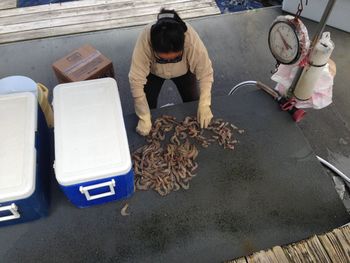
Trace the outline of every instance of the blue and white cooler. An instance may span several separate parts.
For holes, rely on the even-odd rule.
[[[0,95],[0,201],[0,226],[25,222],[40,218],[47,215],[48,211],[48,204],[49,176],[47,160],[48,152],[43,149],[47,146],[41,140],[41,135],[45,135],[45,123],[38,123],[44,121],[43,116],[38,109],[38,104],[36,96],[32,93],[26,92],[6,95]]]
[[[62,84],[55,87],[53,104],[54,108],[55,130],[55,168],[56,178],[66,196],[75,205],[79,207],[85,207],[129,197],[134,191],[134,177],[128,143],[117,84],[113,78],[100,79]]]

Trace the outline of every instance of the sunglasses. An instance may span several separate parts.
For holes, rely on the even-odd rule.
[[[183,52],[182,51],[181,55],[180,55],[176,57],[171,59],[166,59],[158,57],[155,53],[155,59],[157,63],[162,64],[172,63],[176,63],[181,61],[183,56]]]

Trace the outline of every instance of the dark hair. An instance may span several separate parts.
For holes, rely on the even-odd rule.
[[[164,53],[175,52],[183,50],[184,46],[184,41],[185,37],[184,33],[187,31],[187,27],[185,23],[179,16],[175,10],[168,10],[163,8],[158,15],[158,19],[156,23],[151,27],[151,43],[153,50],[157,52]]]

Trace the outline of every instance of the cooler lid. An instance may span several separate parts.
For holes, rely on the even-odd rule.
[[[66,186],[90,181],[124,174],[130,171],[131,167],[131,160],[120,100],[117,85],[114,79],[110,78],[101,79],[61,84],[55,87],[53,104],[54,108],[55,130],[55,168],[56,178],[59,183]]]
[[[17,93],[13,94],[0,96],[0,183],[0,202],[5,202],[13,200],[25,199],[33,193],[35,188],[36,172],[35,132],[37,127],[37,102],[34,93]]]
[[[36,83],[31,79],[27,77],[23,76],[9,76],[4,78],[0,79],[0,94],[7,94],[23,92],[29,92],[34,93],[36,97],[38,94],[37,87],[37,83]]]

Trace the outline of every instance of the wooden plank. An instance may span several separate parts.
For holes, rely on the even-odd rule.
[[[332,262],[329,257],[327,253],[323,247],[317,236],[314,236],[306,241],[309,248],[309,250],[311,250],[314,255],[315,259],[316,257],[317,262],[324,263],[330,263]]]
[[[0,0],[0,10],[5,9],[16,8],[17,4],[17,0]],[[3,12],[5,11],[1,11],[0,13]]]
[[[256,253],[253,254],[253,261],[251,262],[268,263],[280,263],[277,259],[274,254],[271,250],[267,250],[269,251],[260,251]]]
[[[350,262],[347,258],[347,256],[343,250],[341,245],[335,234],[332,232],[326,234],[338,257],[339,259],[340,257],[340,262]]]
[[[113,11],[113,10],[122,9],[126,7],[129,8],[135,8],[132,0],[127,1],[119,1],[116,3],[87,6],[65,9],[59,9],[55,10],[53,9],[42,11],[35,13],[19,13],[14,15],[8,16],[0,17],[0,25],[9,25],[30,22],[45,20],[53,19],[61,17],[67,17],[87,14],[91,14],[100,12],[108,10]],[[20,10],[21,8],[17,8]]]
[[[246,259],[244,258],[246,257],[241,257],[243,258],[240,258],[233,260],[225,262],[226,263],[247,263]]]
[[[30,22],[54,19],[68,17],[84,15],[91,14],[99,14],[103,12],[114,12],[128,10],[132,11],[152,6],[157,7],[159,12],[160,7],[166,2],[163,0],[155,0],[150,2],[146,2],[136,3],[131,0],[125,1],[119,1],[115,3],[86,6],[72,8],[66,9],[53,9],[36,13],[29,13],[13,15],[13,16],[0,17],[0,25],[9,25]],[[189,2],[195,3],[189,0],[174,0],[172,1],[167,1],[167,4],[177,4]],[[198,3],[208,3],[213,2],[212,0],[203,0]]]
[[[299,258],[301,262],[305,262],[309,263],[316,262],[312,255],[309,254],[308,251],[304,245],[304,241],[300,241],[302,242],[297,243],[292,246],[296,253],[297,253],[298,257]]]
[[[80,24],[87,23],[104,21],[117,19],[128,18],[128,17],[132,19],[133,17],[146,15],[153,14],[157,14],[159,11],[159,5],[153,5],[140,9],[134,8],[133,12],[132,9],[128,8],[111,12],[109,10],[96,13],[92,13],[83,15],[78,15],[67,17],[57,17],[47,20],[43,20],[35,22],[13,24],[11,25],[3,25],[0,29],[0,34],[19,32],[23,31],[39,29],[55,27],[60,27],[68,25]],[[198,3],[188,0],[189,1],[173,4],[168,4],[164,6],[179,11],[203,8],[207,7],[211,7],[210,1],[205,1]]]
[[[256,263],[254,262],[261,263],[289,263],[289,262],[286,256],[281,247],[275,247],[266,251],[262,251],[256,252],[251,255],[246,257],[248,263]]]
[[[293,245],[289,245],[284,247],[283,248],[283,249],[286,255],[289,260],[289,261],[297,263],[303,263],[300,258],[298,253],[297,252],[294,248]]]
[[[268,262],[273,263],[280,263],[271,249],[270,249],[266,251],[265,256],[267,258]]]
[[[271,263],[266,255],[266,252],[264,251],[254,252],[253,254],[246,257],[248,263]]]
[[[336,238],[337,244],[344,254],[345,258],[346,258],[346,262],[350,262],[350,244],[349,242],[340,229],[336,229],[332,231],[332,232],[335,238]]]
[[[37,14],[45,12],[64,10],[74,9],[86,7],[90,7],[102,5],[109,5],[114,3],[133,2],[135,6],[140,6],[151,2],[148,0],[81,0],[77,1],[58,3],[26,7],[14,9],[5,10],[0,13],[0,18],[19,15],[33,14]],[[163,0],[163,3],[174,3],[184,1],[182,0],[168,0],[170,1]]]
[[[350,262],[350,226],[344,226],[331,232],[318,236],[314,236],[306,240],[295,243],[285,246],[282,248],[278,246],[268,250],[254,253],[244,258],[245,257],[227,262],[231,263],[255,263],[287,263],[291,262],[300,263],[326,263],[337,262],[341,263]]]
[[[344,257],[338,253],[337,249],[334,247],[333,247],[332,243],[329,239],[327,234],[325,234],[318,236],[318,237],[320,241],[327,253],[330,259],[334,262],[344,262]]]
[[[58,27],[52,28],[46,28],[38,30],[30,30],[28,31],[3,34],[0,35],[0,44],[4,43],[8,43],[16,41],[26,40],[49,37],[66,35],[70,34],[83,33],[102,30],[125,27],[133,26],[142,25],[149,23],[155,20],[157,14],[147,15],[138,17],[118,19],[105,21],[96,22],[81,24]],[[211,7],[209,8],[201,8],[193,10],[186,10],[179,13],[182,18],[185,19],[204,16],[218,14],[218,7]]]
[[[282,248],[280,246],[276,246],[272,248],[272,251],[279,263],[289,263],[288,259]]]
[[[345,226],[341,228],[341,230],[348,242],[350,243],[350,228],[349,226]]]
[[[233,262],[237,263],[247,263],[246,259],[244,258],[240,258],[242,259],[238,259]]]
[[[298,251],[298,252],[300,259],[301,257],[302,262],[320,262],[318,256],[318,254],[310,248],[307,242],[308,241],[302,241],[298,243],[293,247]]]
[[[63,10],[72,8],[76,8],[92,6],[101,5],[107,5],[112,3],[121,2],[127,2],[131,0],[79,0],[81,1],[77,1],[58,3],[50,4],[25,7],[15,9],[5,10],[4,11],[0,13],[0,18],[19,15],[31,14],[35,14],[43,12],[49,12],[53,10]]]

